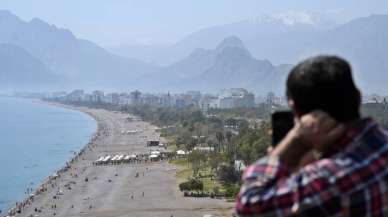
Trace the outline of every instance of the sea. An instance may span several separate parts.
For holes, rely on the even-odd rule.
[[[23,200],[29,193],[27,189],[34,189],[38,186],[50,175],[65,165],[65,162],[69,159],[86,144],[88,143],[91,137],[96,130],[97,124],[93,118],[88,115],[81,112],[47,104],[39,101],[28,99],[4,97],[0,97],[0,204],[1,216],[18,201]]]

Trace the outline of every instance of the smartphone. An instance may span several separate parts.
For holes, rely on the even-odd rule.
[[[278,111],[273,113],[271,118],[272,122],[272,146],[275,147],[287,134],[293,127],[294,125],[294,116],[292,112],[290,111]]]

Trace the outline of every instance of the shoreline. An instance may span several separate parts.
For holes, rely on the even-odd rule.
[[[96,117],[91,113],[81,109],[77,108],[76,107],[58,103],[54,103],[41,100],[33,100],[33,102],[48,105],[55,107],[65,108],[66,109],[80,112],[89,116],[94,120],[96,124],[96,128],[95,132],[90,135],[89,142],[85,144],[81,144],[78,152],[73,151],[73,156],[69,159],[65,161],[65,163],[51,174],[44,178],[40,184],[36,187],[30,195],[24,198],[21,202],[17,201],[16,204],[28,203],[34,196],[39,195],[52,180],[57,178],[57,176],[64,172],[66,172],[69,167],[75,161],[79,158],[89,146],[93,144],[99,134],[101,129],[100,124]],[[5,216],[10,213],[16,213],[17,205],[14,205],[5,212],[4,211]]]
[[[38,101],[38,102],[75,110],[91,116],[97,122],[97,128],[87,144],[83,145],[77,154],[67,161],[57,172],[58,177],[49,176],[37,188],[33,197],[27,197],[23,206],[17,206],[13,208],[14,212],[20,209],[21,213],[15,212],[13,216],[28,217],[35,214],[42,216],[94,216],[98,217],[117,216],[137,217],[142,216],[184,216],[191,217],[209,214],[213,216],[230,216],[231,204],[224,201],[207,198],[185,198],[179,190],[176,175],[180,168],[166,161],[152,162],[144,162],[129,164],[96,166],[93,162],[100,156],[112,155],[120,153],[125,154],[144,154],[149,153],[151,149],[145,145],[148,140],[160,138],[160,133],[155,132],[155,126],[140,120],[131,120],[133,115],[124,113],[83,107],[75,107],[51,102]],[[123,133],[131,130],[140,130],[136,135]]]

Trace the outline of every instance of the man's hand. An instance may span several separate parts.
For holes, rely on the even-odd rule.
[[[335,120],[325,113],[320,111],[315,111],[301,117],[300,120],[295,120],[295,126],[272,152],[269,157],[277,157],[291,168],[295,168],[306,153],[312,150],[316,150],[323,153],[327,148],[329,146],[336,142],[343,134],[345,130],[344,125],[338,124]]]

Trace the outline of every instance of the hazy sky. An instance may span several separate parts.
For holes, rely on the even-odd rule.
[[[265,14],[277,14],[291,11],[296,12],[304,12],[319,13],[331,17],[339,22],[344,22],[352,18],[373,14],[388,14],[388,0],[383,0],[0,0],[0,9],[7,9],[23,19],[28,20],[34,17],[38,17],[52,24],[70,29],[76,36],[94,41],[103,46],[108,47],[123,44],[155,44],[172,43],[190,33],[202,28],[216,25],[229,23],[259,16]]]

